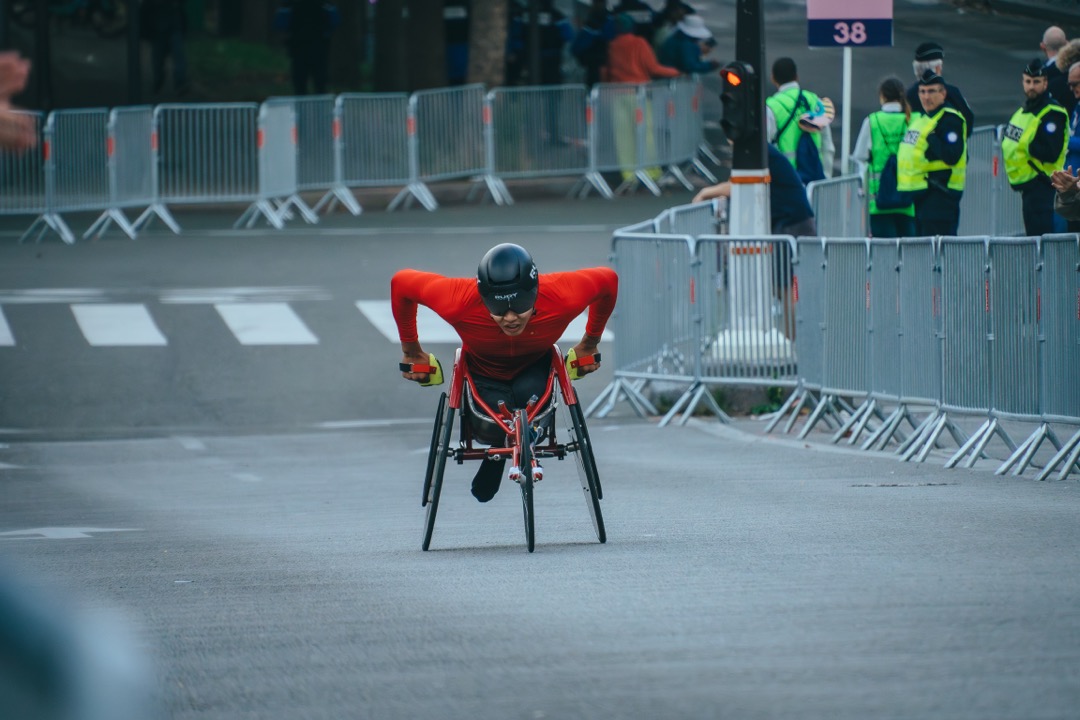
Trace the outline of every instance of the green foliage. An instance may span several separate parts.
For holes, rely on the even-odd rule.
[[[271,96],[292,94],[289,58],[284,48],[229,38],[218,38],[203,36],[190,39],[187,46],[190,74],[194,84],[191,100],[210,102],[260,102]]]

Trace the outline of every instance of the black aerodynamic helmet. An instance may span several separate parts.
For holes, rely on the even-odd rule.
[[[526,312],[534,307],[538,291],[538,272],[532,257],[528,251],[516,244],[504,243],[491,248],[480,261],[477,273],[477,287],[482,300],[491,314],[500,316],[511,310],[519,314]]]

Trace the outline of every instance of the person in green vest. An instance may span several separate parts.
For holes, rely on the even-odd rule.
[[[810,123],[800,121],[805,116],[824,116],[826,111],[823,101],[814,93],[800,87],[795,61],[788,57],[781,57],[773,63],[771,78],[778,91],[766,99],[766,136],[769,143],[776,145],[792,164],[805,184],[832,176],[832,170],[835,148],[829,127],[817,127]],[[809,135],[818,150],[820,167],[801,166],[797,159],[799,142],[804,134]]]
[[[1001,146],[1007,177],[1013,189],[1021,193],[1024,226],[1026,235],[1037,236],[1054,232],[1054,208],[1055,190],[1051,182],[1051,176],[1064,168],[1068,139],[1069,119],[1064,107],[1049,93],[1046,68],[1041,59],[1035,58],[1024,68],[1022,78],[1026,101],[1014,114],[1004,129]]]
[[[915,233],[914,206],[910,203],[902,207],[878,207],[877,199],[881,178],[890,157],[895,156],[911,119],[911,110],[907,103],[904,84],[898,77],[888,77],[879,84],[878,96],[881,109],[872,113],[864,120],[857,138],[852,157],[860,166],[860,173],[866,180],[870,230],[873,237],[886,238],[913,237]]]
[[[913,116],[897,152],[897,187],[899,191],[913,193],[917,234],[921,236],[956,236],[959,227],[960,205],[966,178],[966,123],[959,111],[945,105],[946,89],[944,78],[928,69],[920,79],[918,93],[925,114]]]

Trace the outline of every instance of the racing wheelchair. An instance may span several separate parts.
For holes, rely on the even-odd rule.
[[[606,534],[600,504],[602,491],[584,415],[570,380],[577,366],[600,361],[600,355],[575,359],[572,354],[564,361],[558,346],[552,346],[551,367],[543,396],[531,398],[526,408],[509,409],[501,401],[498,408],[490,408],[474,390],[474,384],[463,350],[457,349],[448,392],[441,393],[428,456],[421,505],[427,508],[422,548],[426,552],[430,547],[447,462],[451,457],[459,464],[475,460],[508,458],[512,467],[511,476],[520,486],[527,550],[532,553],[535,548],[535,524],[533,498],[534,482],[541,478],[539,459],[550,458],[565,459],[568,454],[575,457],[580,483],[599,543],[606,543]],[[475,417],[494,424],[506,439],[501,445],[479,446],[470,420]],[[565,407],[568,441],[559,443],[556,432],[560,396]],[[452,444],[455,415],[459,421],[459,441],[456,447]],[[434,364],[425,369],[421,366],[411,366],[413,372],[434,372],[439,368]]]

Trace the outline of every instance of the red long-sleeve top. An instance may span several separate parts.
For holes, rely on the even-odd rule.
[[[606,67],[606,81],[614,83],[647,83],[656,78],[664,77],[668,78],[680,76],[680,71],[675,68],[663,65],[658,61],[652,48],[644,38],[633,33],[624,33],[611,40],[608,49],[608,63]]]
[[[430,308],[454,328],[462,340],[462,347],[469,353],[471,370],[478,374],[500,380],[508,380],[550,351],[572,321],[588,308],[586,335],[600,337],[616,304],[618,285],[617,275],[611,268],[597,267],[568,272],[544,273],[540,275],[535,311],[521,335],[514,337],[504,334],[491,317],[479,294],[475,278],[449,278],[437,274],[408,269],[397,272],[391,280],[392,310],[402,343],[419,341],[416,323],[417,305],[422,304]]]

